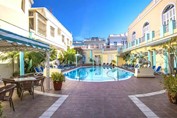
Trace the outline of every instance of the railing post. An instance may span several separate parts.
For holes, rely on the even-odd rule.
[[[139,45],[140,41],[139,43],[140,39],[141,38],[137,39],[137,43],[138,47]]]
[[[172,34],[174,33],[174,27],[175,23],[174,25],[174,20],[170,20],[169,25],[169,33]]]
[[[162,25],[160,29],[160,36],[161,38],[164,37],[165,29],[165,25]]]

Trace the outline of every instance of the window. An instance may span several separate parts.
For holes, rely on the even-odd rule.
[[[61,30],[62,29],[58,28],[58,35],[61,35]]]
[[[135,40],[136,38],[136,32],[133,32],[132,35],[132,40]]]
[[[29,11],[29,16],[33,16],[33,12],[31,11]]]
[[[25,0],[22,0],[21,3],[21,8],[24,13],[25,11]]]
[[[35,29],[35,26],[34,29],[35,30],[37,30],[38,33],[43,35],[46,36],[46,20],[43,16],[38,13],[37,16],[38,14],[37,24],[36,22],[37,28],[37,29]],[[32,19],[30,18],[34,19],[34,16],[29,16],[29,19]],[[32,22],[36,23],[33,21],[35,20],[31,21]]]
[[[166,6],[162,13],[162,24],[164,25],[168,25],[170,20],[176,20],[176,17],[175,8],[173,4],[169,4],[171,5]]]
[[[114,46],[117,46],[117,42],[114,42]]]
[[[30,29],[33,29],[34,31],[34,18],[29,18],[29,25]]]
[[[65,43],[64,41],[65,37],[66,36],[62,35],[62,42]]]
[[[54,36],[55,30],[51,25],[50,27],[50,33],[53,38]]]
[[[38,19],[38,33],[42,34],[42,35],[46,36],[46,24],[41,21]]]
[[[147,22],[145,22],[143,26],[143,36],[145,36],[145,34],[149,33],[149,23]]]
[[[67,45],[69,45],[69,39],[67,37]]]

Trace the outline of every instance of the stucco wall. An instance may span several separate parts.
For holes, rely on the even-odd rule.
[[[149,22],[149,27],[150,25],[149,29],[150,27],[149,31],[155,31],[156,35],[155,33],[156,36],[158,31],[160,34],[160,28],[162,25],[162,12],[164,9],[168,4],[173,4],[171,3],[175,4],[175,8],[176,7],[177,1],[175,0],[158,0],[160,1],[156,3],[152,1],[152,3],[148,6],[147,7],[138,17],[137,15],[137,19],[129,26],[128,31],[128,41],[131,41],[132,35],[132,34],[135,30],[136,34],[136,39],[139,38],[141,38],[143,35],[143,31],[142,31],[144,23],[147,22]],[[177,10],[176,11],[177,13]]]

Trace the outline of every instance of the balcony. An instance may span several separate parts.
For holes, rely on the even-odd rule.
[[[124,52],[130,51],[135,49],[140,48],[144,46],[146,47],[147,46],[153,46],[164,43],[165,42],[168,40],[170,40],[171,37],[177,36],[177,22],[175,20],[171,20],[168,25],[163,25],[160,29],[155,31],[151,31],[148,33],[147,33],[143,36],[130,42],[124,46],[123,51]]]

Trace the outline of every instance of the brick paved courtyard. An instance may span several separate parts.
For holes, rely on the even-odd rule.
[[[138,108],[128,96],[130,95],[141,94],[149,93],[162,90],[163,88],[161,82],[162,80],[160,76],[156,76],[156,78],[138,78],[133,77],[127,80],[122,81],[106,82],[99,83],[97,82],[93,83],[89,82],[83,82],[66,80],[61,91],[53,91],[53,89],[46,92],[56,94],[65,95],[69,95],[62,105],[52,114],[51,118],[146,118],[145,114]],[[60,99],[60,97],[53,97],[39,94],[35,94],[35,99],[33,100],[31,96],[26,93],[22,102],[17,96],[15,91],[14,96],[14,103],[16,111],[14,112],[10,108],[8,102],[3,102],[2,105],[4,109],[4,115],[8,118],[37,118],[41,116],[57,99]],[[158,117],[163,118],[177,118],[177,105],[169,103],[168,99],[165,93],[146,97],[138,98],[142,102],[155,113]]]

